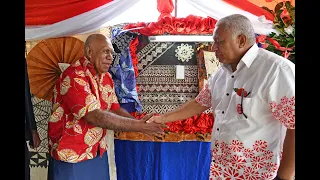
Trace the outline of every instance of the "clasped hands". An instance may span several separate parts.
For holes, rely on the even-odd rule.
[[[148,135],[160,137],[164,134],[164,132],[163,128],[168,128],[168,126],[164,124],[163,117],[161,116],[154,116],[154,113],[149,113],[151,114],[146,114],[144,117],[139,120],[141,123],[141,132],[142,132]]]

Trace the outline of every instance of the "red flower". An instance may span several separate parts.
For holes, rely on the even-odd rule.
[[[200,132],[205,133],[206,133],[208,127],[210,123],[208,117],[204,116],[206,115],[202,113],[195,121],[195,126],[197,126],[198,127]]]
[[[265,49],[270,45],[268,43],[264,43],[260,45],[262,46],[261,47]]]
[[[267,2],[272,2],[274,0],[264,0]]]
[[[266,35],[260,35],[256,38],[256,42],[259,43],[264,43],[266,38]]]
[[[236,95],[242,96],[242,91],[244,91],[244,96],[245,98],[248,94],[247,91],[246,91],[242,88],[234,88],[234,91],[238,94]]]
[[[286,50],[286,51],[283,52],[282,55],[284,58],[288,59],[288,57],[289,57],[291,53]]]
[[[180,119],[179,121],[172,122],[170,125],[169,130],[171,132],[178,132],[183,129],[182,123]]]
[[[293,49],[293,47],[289,48],[282,47],[277,40],[273,39],[269,37],[266,38],[275,46],[275,48],[281,51],[288,51],[286,50],[292,51]]]
[[[193,117],[186,119],[184,122],[184,124],[183,128],[185,133],[190,134],[191,134],[196,132],[200,129],[194,126],[194,118]]]
[[[291,19],[289,12],[288,13],[287,9],[284,9],[280,15],[280,16],[282,19],[285,18]]]

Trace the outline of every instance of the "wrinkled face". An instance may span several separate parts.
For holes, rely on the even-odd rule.
[[[88,50],[87,49],[87,54],[90,59],[90,62],[93,63],[94,66],[98,74],[108,72],[109,68],[112,63],[113,59],[113,57],[112,55],[114,50],[112,44],[110,40],[104,37],[95,40],[91,43]]]
[[[218,58],[219,62],[226,64],[233,64],[238,63],[239,59],[239,41],[237,37],[232,37],[231,33],[229,33],[227,29],[225,29],[223,25],[215,26],[215,30],[213,36],[213,51],[214,51],[217,58]]]

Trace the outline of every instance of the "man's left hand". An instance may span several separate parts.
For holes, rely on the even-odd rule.
[[[38,132],[36,130],[32,130],[33,145],[33,146],[30,147],[34,149],[35,149],[39,147],[41,141],[40,140]]]

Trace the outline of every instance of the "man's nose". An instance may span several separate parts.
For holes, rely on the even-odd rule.
[[[216,52],[218,49],[218,44],[215,42],[213,42],[212,47],[211,47],[213,52]]]

